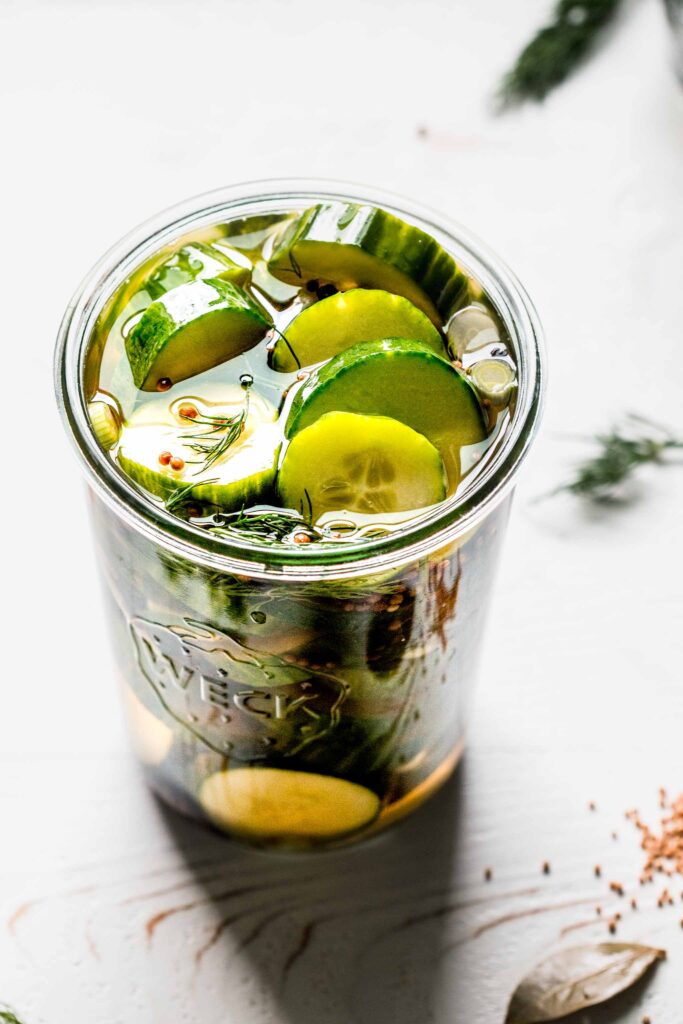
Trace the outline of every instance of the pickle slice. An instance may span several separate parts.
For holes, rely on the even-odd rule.
[[[156,268],[143,285],[151,300],[155,300],[170,290],[193,281],[211,278],[222,279],[241,286],[249,282],[251,274],[250,262],[241,254],[235,251],[230,255],[225,251],[204,242],[196,241],[187,244],[169,256]]]
[[[321,278],[333,282],[343,289],[359,286],[382,289],[404,296],[424,312],[438,326],[468,299],[468,279],[447,251],[425,232],[376,207],[351,203],[332,202],[318,205],[305,211],[288,226],[275,247],[269,262],[270,272],[289,283]]]
[[[168,754],[173,742],[173,731],[151,712],[140,700],[129,686],[124,685],[124,710],[131,738],[133,748],[138,758],[146,765],[153,766],[160,764]]]
[[[250,503],[265,500],[274,485],[277,460],[281,443],[281,432],[275,421],[276,409],[258,394],[250,393],[249,407],[241,433],[219,458],[203,468],[202,456],[191,448],[192,443],[208,444],[211,448],[220,442],[221,432],[215,433],[202,421],[235,420],[246,409],[244,392],[238,387],[224,387],[208,391],[215,396],[222,391],[222,401],[210,401],[191,395],[175,399],[168,405],[162,400],[153,400],[137,409],[123,428],[117,458],[123,470],[137,483],[156,496],[168,497],[193,483],[186,497],[231,511]],[[197,417],[192,419],[180,414],[188,408],[197,411]]]
[[[371,823],[379,813],[380,801],[375,793],[363,786],[340,778],[305,772],[263,767],[243,767],[214,773],[202,783],[199,793],[199,802],[210,819],[218,828],[258,839],[328,839],[354,832]]]
[[[343,511],[376,514],[397,512],[423,508],[441,501],[446,495],[444,464],[437,450],[424,436],[397,420],[382,416],[367,416],[344,412],[329,412],[296,435],[287,449],[278,478],[279,492],[284,505],[297,510],[315,522],[327,511]]]
[[[446,360],[421,343],[404,339],[388,339],[361,343],[339,354],[312,374],[295,396],[286,424],[286,433],[289,438],[332,410],[392,417],[424,435],[439,451],[446,465],[451,491],[457,486],[460,476],[460,447],[483,441],[487,435],[484,418],[476,394],[469,381]]]
[[[324,299],[304,309],[286,328],[285,337],[279,337],[271,357],[274,370],[289,372],[326,360],[357,343],[378,338],[403,337],[421,341],[440,354],[444,355],[444,345],[440,334],[425,314],[405,298],[382,290],[358,288],[342,292]]]
[[[126,339],[125,346],[135,385],[142,390],[155,391],[161,381],[169,382],[166,386],[203,372],[251,348],[260,341],[271,325],[268,315],[244,290],[225,280],[212,278],[181,285],[164,294],[147,308]]]

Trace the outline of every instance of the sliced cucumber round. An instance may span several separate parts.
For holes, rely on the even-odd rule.
[[[146,765],[153,766],[160,764],[168,754],[173,742],[173,731],[146,707],[128,685],[124,684],[124,708],[134,750],[139,759]]]
[[[275,422],[276,410],[258,395],[252,395],[242,433],[217,460],[206,466],[206,455],[193,451],[192,444],[219,444],[224,431],[208,433],[207,416],[234,420],[244,409],[245,396],[242,391],[240,399],[210,404],[191,396],[173,401],[162,419],[153,419],[154,414],[161,415],[158,403],[150,403],[153,409],[142,407],[132,415],[123,430],[117,456],[120,466],[135,482],[157,496],[168,498],[184,489],[187,499],[208,503],[229,511],[266,499],[273,489],[282,433]],[[198,422],[180,415],[185,406],[194,406],[199,413]]]
[[[343,411],[392,417],[424,435],[439,450],[446,466],[450,491],[454,490],[460,479],[460,450],[462,446],[483,441],[487,435],[483,413],[475,392],[468,380],[447,361],[420,342],[401,339],[388,339],[360,343],[335,357],[311,375],[295,396],[286,424],[286,436],[292,437],[330,411]]]
[[[121,421],[115,409],[110,403],[99,400],[94,400],[88,403],[88,413],[93,431],[100,446],[106,450],[112,449],[119,439],[121,431]]]
[[[126,351],[136,387],[149,391],[156,390],[160,380],[174,384],[211,368],[251,348],[261,340],[271,324],[268,314],[242,289],[227,281],[211,278],[182,285],[166,293],[148,307],[125,341]]]
[[[243,767],[214,773],[203,782],[199,791],[199,801],[211,821],[219,828],[257,839],[288,840],[328,839],[354,832],[371,823],[380,811],[380,800],[375,793],[363,786],[343,779],[314,773],[267,767]]]
[[[444,346],[440,333],[425,314],[404,297],[381,290],[358,288],[339,293],[324,299],[304,309],[285,330],[285,338],[280,337],[273,351],[272,364],[275,370],[289,372],[326,360],[357,343],[378,338],[403,337],[421,341],[440,354],[444,354]]]
[[[468,299],[468,279],[447,251],[425,232],[374,206],[334,202],[317,205],[305,211],[288,226],[275,246],[268,265],[272,274],[288,282],[322,278],[333,282],[344,289],[360,286],[383,289],[404,296],[426,313],[437,327]]]
[[[222,279],[241,286],[250,281],[251,267],[248,259],[234,250],[230,253],[205,242],[197,241],[185,245],[163,261],[146,280],[143,286],[151,299],[155,300],[170,290],[193,281],[210,278]]]
[[[342,511],[376,515],[423,508],[441,501],[446,495],[444,464],[436,448],[421,434],[395,419],[383,416],[368,416],[345,412],[329,412],[294,437],[286,451],[278,479],[278,489],[283,504],[300,512],[315,522],[327,511]]]

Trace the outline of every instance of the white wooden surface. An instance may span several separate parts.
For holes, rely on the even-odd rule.
[[[683,790],[682,470],[645,477],[640,501],[610,516],[586,512],[564,498],[536,504],[534,498],[562,480],[582,445],[559,435],[592,432],[626,407],[662,417],[682,430],[681,387],[683,212],[683,95],[669,70],[663,13],[653,0],[630,4],[609,48],[545,106],[495,119],[486,104],[495,80],[548,8],[544,0],[348,1],[340,6],[298,2],[4,1],[0,3],[3,351],[5,428],[2,703],[0,707],[0,995],[27,1024],[366,1024],[498,1024],[508,995],[524,969],[552,946],[607,934],[594,909],[613,877],[632,887],[640,854],[622,812],[634,804],[654,815],[658,785]],[[93,556],[76,469],[56,420],[49,377],[52,342],[63,307],[79,279],[100,252],[137,221],[181,197],[232,181],[285,174],[335,176],[393,188],[443,209],[483,236],[515,267],[537,302],[548,332],[553,377],[544,431],[520,484],[495,600],[468,753],[455,781],[419,815],[368,845],[324,856],[276,857],[242,850],[165,813],[146,792],[128,753],[108,662]],[[619,936],[664,944],[671,954],[648,987],[591,1020],[680,1024],[683,1001],[683,905],[658,911],[652,888],[639,892],[640,911],[624,910]]]

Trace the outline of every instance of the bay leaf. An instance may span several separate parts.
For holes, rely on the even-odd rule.
[[[541,962],[520,982],[510,1001],[505,1024],[539,1024],[560,1019],[570,1014],[610,999],[634,984],[657,961],[666,957],[665,950],[632,943],[610,942],[572,947],[560,950]]]

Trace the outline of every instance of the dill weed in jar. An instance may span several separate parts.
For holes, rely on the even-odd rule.
[[[62,328],[59,387],[69,426],[89,467],[95,530],[110,601],[115,656],[126,694],[130,725],[152,786],[181,810],[239,838],[266,845],[304,847],[345,841],[377,829],[417,806],[447,778],[459,758],[487,602],[516,469],[537,416],[540,383],[535,319],[514,279],[473,244],[388,200],[292,189],[282,194],[227,193],[141,231],[115,253],[86,310],[77,302]]]

